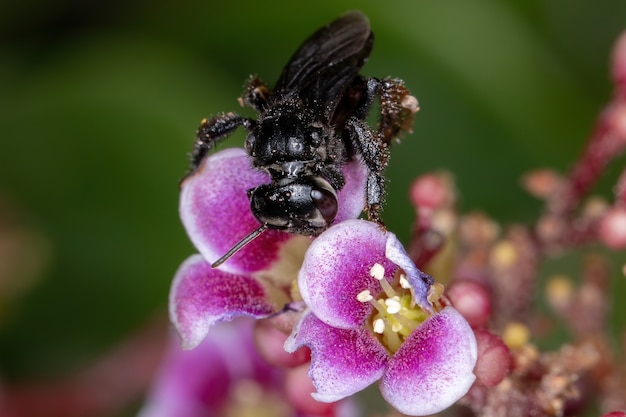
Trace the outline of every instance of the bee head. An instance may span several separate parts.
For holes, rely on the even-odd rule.
[[[260,226],[242,239],[216,261],[212,263],[212,267],[216,268],[268,229],[281,230],[289,233],[316,236],[328,228],[335,218],[338,211],[337,194],[329,183],[321,177],[313,176],[295,178],[286,178],[280,181],[262,185],[248,190],[252,213],[261,224]]]
[[[291,233],[317,236],[331,225],[338,211],[337,195],[335,191],[327,181],[318,176],[305,176],[262,185],[248,191],[251,205],[251,211],[260,223],[266,225],[270,229],[282,230]]]

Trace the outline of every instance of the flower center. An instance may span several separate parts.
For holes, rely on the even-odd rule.
[[[404,341],[411,333],[416,328],[429,317],[428,313],[422,310],[414,301],[414,291],[402,270],[399,268],[391,281],[385,277],[385,270],[383,266],[377,263],[370,269],[370,275],[379,281],[383,291],[375,299],[369,290],[364,290],[357,295],[357,299],[361,302],[371,304],[374,308],[367,324],[383,345],[393,354],[398,350]],[[444,289],[440,284],[436,284],[431,287],[428,299],[432,302],[438,301]]]

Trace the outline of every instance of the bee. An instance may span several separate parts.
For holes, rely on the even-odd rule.
[[[215,268],[267,229],[275,229],[294,234],[317,236],[332,224],[338,211],[337,191],[346,183],[341,169],[347,162],[358,158],[368,171],[365,209],[370,219],[384,227],[380,213],[385,193],[384,169],[388,162],[390,142],[405,132],[411,132],[414,114],[418,109],[417,101],[399,79],[367,77],[359,74],[372,49],[374,39],[367,16],[355,10],[345,14],[313,33],[299,48],[287,63],[272,89],[253,76],[247,81],[240,103],[258,113],[256,120],[230,112],[203,121],[198,130],[191,158],[190,174],[197,170],[211,149],[239,127],[246,129],[245,149],[254,167],[269,174],[271,181],[248,190],[251,212],[261,225],[211,265]],[[366,120],[376,96],[379,100],[380,118],[375,129],[370,127]]]

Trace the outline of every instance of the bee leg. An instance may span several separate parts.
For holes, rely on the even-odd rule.
[[[197,131],[195,141],[190,160],[191,167],[188,175],[197,170],[203,160],[210,150],[214,147],[216,143],[224,139],[235,130],[241,126],[249,130],[255,122],[251,119],[245,118],[237,114],[231,112],[219,115],[209,120],[204,119]]]
[[[346,126],[351,135],[350,139],[368,170],[368,174],[366,192],[366,209],[369,219],[384,227],[380,212],[384,201],[385,191],[385,179],[382,173],[387,164],[389,155],[388,145],[382,140],[382,136],[377,132],[371,130],[365,121],[352,116],[347,122]]]
[[[247,81],[244,88],[243,96],[238,99],[240,105],[249,107],[260,113],[267,109],[272,92],[270,88],[265,85],[260,79],[252,75]]]
[[[342,189],[345,184],[345,176],[340,168],[336,165],[328,164],[319,170],[320,175],[327,179],[330,184],[334,189],[338,191]]]
[[[379,79],[372,77],[368,77],[358,76],[352,83],[348,91],[348,93],[353,101],[356,101],[354,110],[352,110],[352,116],[362,120],[366,120],[373,102],[375,98],[378,94],[379,86],[381,82]]]
[[[378,96],[380,103],[380,117],[377,129],[385,143],[390,144],[396,138],[406,132],[410,133],[413,125],[413,116],[419,109],[417,101],[406,88],[402,80],[390,78],[380,79],[372,77],[367,78],[359,77],[353,83],[349,92],[355,97],[359,97],[352,115],[362,120],[366,120],[374,98]]]
[[[378,129],[385,143],[389,144],[404,133],[411,133],[413,124],[413,116],[419,109],[418,102],[416,98],[410,94],[409,90],[404,86],[404,82],[400,79],[386,78],[382,80],[378,80],[377,93],[380,99],[380,110],[381,114]]]

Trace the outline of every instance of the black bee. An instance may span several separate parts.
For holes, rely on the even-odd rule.
[[[272,90],[254,76],[248,80],[240,103],[255,110],[259,114],[256,120],[233,113],[222,114],[209,120],[202,120],[191,157],[191,173],[195,172],[214,145],[242,125],[248,131],[245,147],[254,167],[269,173],[271,181],[248,191],[252,213],[259,221],[260,227],[244,238],[212,266],[217,266],[267,229],[278,229],[289,233],[316,236],[331,225],[338,211],[337,193],[345,184],[342,168],[346,162],[358,157],[368,169],[366,210],[370,219],[383,225],[379,212],[384,198],[385,180],[381,173],[388,162],[388,148],[392,140],[412,128],[413,114],[418,110],[417,101],[398,79],[380,79],[359,75],[359,71],[370,55],[374,40],[367,17],[359,12],[349,12],[318,30],[304,42],[288,62]],[[365,121],[376,96],[380,101],[380,120],[375,130]]]

